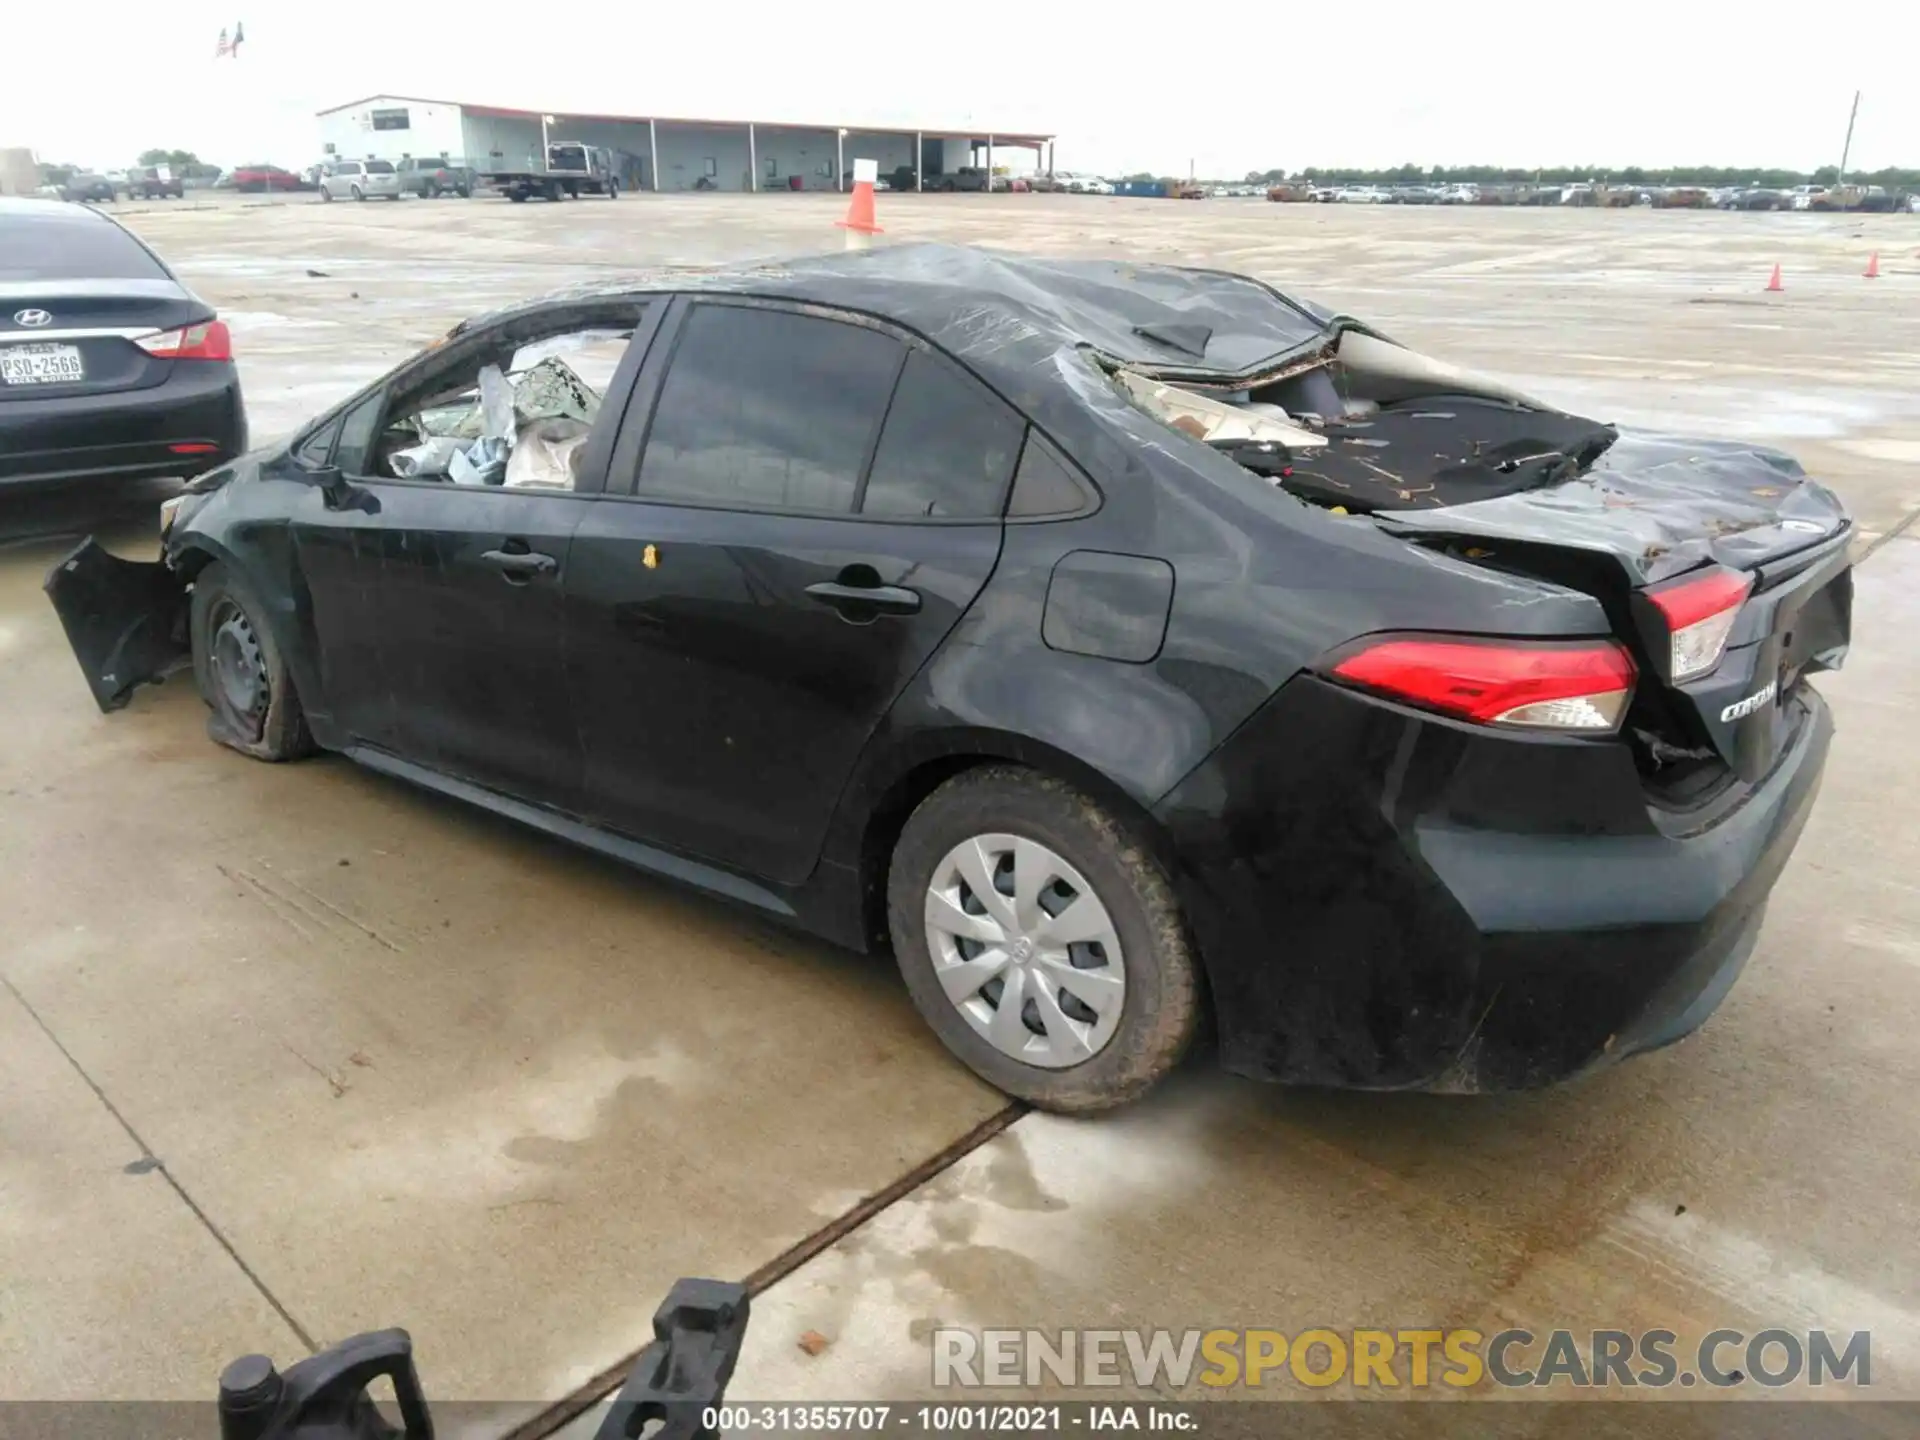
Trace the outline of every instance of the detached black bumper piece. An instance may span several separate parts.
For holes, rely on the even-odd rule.
[[[179,578],[162,562],[132,562],[110,554],[91,536],[50,569],[43,586],[58,615],[100,710],[106,713],[123,707],[136,685],[160,680],[190,657],[186,631],[188,596]]]
[[[1554,1083],[1679,1039],[1699,1026],[1724,998],[1752,950],[1769,893],[1795,845],[1819,783],[1833,727],[1819,694],[1802,684],[1782,701],[1791,735],[1771,770],[1753,785],[1733,784],[1692,812],[1649,806],[1625,744],[1495,732],[1440,719],[1301,676],[1157,807],[1177,845],[1180,890],[1212,983],[1225,1068],[1255,1078],[1362,1088],[1474,1092],[1516,1090]]]
[[[0,487],[111,478],[189,478],[231,461],[247,449],[248,429],[237,374],[232,364],[212,362],[176,363],[165,382],[144,388],[89,395],[0,397]]]

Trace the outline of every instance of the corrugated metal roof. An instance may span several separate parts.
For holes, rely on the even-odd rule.
[[[758,117],[701,117],[665,115],[586,113],[554,109],[540,110],[406,95],[382,94],[364,97],[315,112],[322,117],[381,101],[442,106],[478,115],[539,120],[544,113],[559,120],[721,126],[754,126],[759,129],[814,130],[832,133],[841,129],[856,133],[919,134],[941,138],[976,138],[1016,146],[1022,146],[1052,141],[1055,135],[1028,131],[1000,131],[975,125],[947,126],[932,124],[851,124],[762,119]]]

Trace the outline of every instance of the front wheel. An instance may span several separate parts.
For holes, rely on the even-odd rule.
[[[314,748],[292,680],[266,620],[266,608],[242,580],[217,561],[203,569],[194,580],[190,609],[191,650],[196,683],[210,709],[209,732],[214,739],[255,758],[276,762],[300,757]]]
[[[615,180],[609,180],[606,188],[606,192],[609,199],[617,199],[620,193],[619,181]]]
[[[351,186],[351,195],[354,200],[364,202],[367,197],[363,190],[357,185]]]
[[[910,817],[895,848],[888,883],[888,919],[897,961],[915,1006],[952,1052],[991,1085],[1042,1108],[1066,1112],[1107,1109],[1139,1098],[1175,1068],[1193,1041],[1199,1018],[1199,972],[1170,883],[1147,849],[1100,804],[1062,782],[1031,770],[993,766],[963,773],[936,791]]]
[[[322,186],[320,192],[321,199],[325,202],[330,202],[335,198],[332,192],[329,188]]]

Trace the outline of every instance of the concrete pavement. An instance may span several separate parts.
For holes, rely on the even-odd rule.
[[[263,767],[210,744],[189,686],[169,684],[110,719],[95,713],[38,581],[70,539],[103,522],[117,549],[151,552],[151,492],[0,500],[0,977],[0,1398],[207,1396],[222,1358],[399,1323],[413,1330],[436,1397],[534,1402],[559,1398],[645,1341],[652,1309],[677,1274],[745,1275],[771,1262],[1001,1109],[923,1032],[886,964],[861,962],[335,760]],[[765,1293],[735,1393],[772,1398],[922,1395],[935,1324],[1135,1325],[1814,1326],[1874,1329],[1876,1378],[1911,1394],[1916,1357],[1920,918],[1912,811],[1920,541],[1889,538],[1866,563],[1851,667],[1822,681],[1842,725],[1825,789],[1745,979],[1699,1037],[1582,1086],[1502,1100],[1273,1092],[1195,1071],[1137,1110],[1086,1123],[1028,1116]],[[1417,210],[1020,196],[880,197],[888,234],[1244,267],[1371,319],[1402,339],[1604,416],[1784,442],[1848,497],[1868,543],[1897,531],[1920,501],[1920,229],[1907,217]],[[283,432],[475,309],[588,276],[837,245],[834,197],[642,197],[550,207],[478,200],[322,207],[310,202],[131,208],[125,217],[233,320],[258,434]],[[1758,293],[1775,258],[1787,269],[1785,296]],[[1882,280],[1859,279],[1867,247],[1882,251]],[[818,1357],[795,1345],[809,1328],[831,1342]]]

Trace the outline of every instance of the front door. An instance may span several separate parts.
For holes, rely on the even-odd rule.
[[[568,811],[578,810],[584,755],[567,685],[564,591],[573,533],[604,483],[607,451],[661,311],[639,297],[612,297],[539,307],[459,335],[344,412],[332,439],[317,434],[294,458],[309,470],[330,461],[355,488],[352,503],[330,506],[319,486],[295,531],[309,591],[329,719],[354,741],[515,798]],[[589,430],[576,418],[493,419],[516,428],[514,459],[501,483],[458,483],[448,478],[395,478],[396,457],[469,404],[484,409],[488,370],[497,364],[530,406],[587,404],[583,392],[602,399]],[[524,450],[533,462],[515,478]]]
[[[368,744],[448,775],[530,801],[566,808],[577,802],[582,753],[572,721],[565,681],[562,593],[571,534],[587,507],[583,497],[491,487],[418,483],[353,472],[360,499],[345,508],[331,507],[319,486],[303,497],[294,528],[309,598],[328,717],[354,743]]]
[[[1006,490],[1024,433],[1021,418],[943,357],[880,328],[767,306],[706,300],[689,306],[651,410],[639,394],[626,421],[648,437],[637,467],[626,435],[614,453],[631,465],[610,487],[575,533],[568,574],[569,671],[586,757],[585,803],[591,817],[634,836],[782,883],[798,882],[812,869],[839,794],[874,728],[978,593],[997,563]]]
[[[563,588],[572,534],[586,503],[573,497],[487,487],[386,484],[372,486],[382,502],[386,534],[382,557],[382,665],[392,689],[397,753],[448,775],[537,803],[572,809],[577,802],[583,759],[566,686]]]

